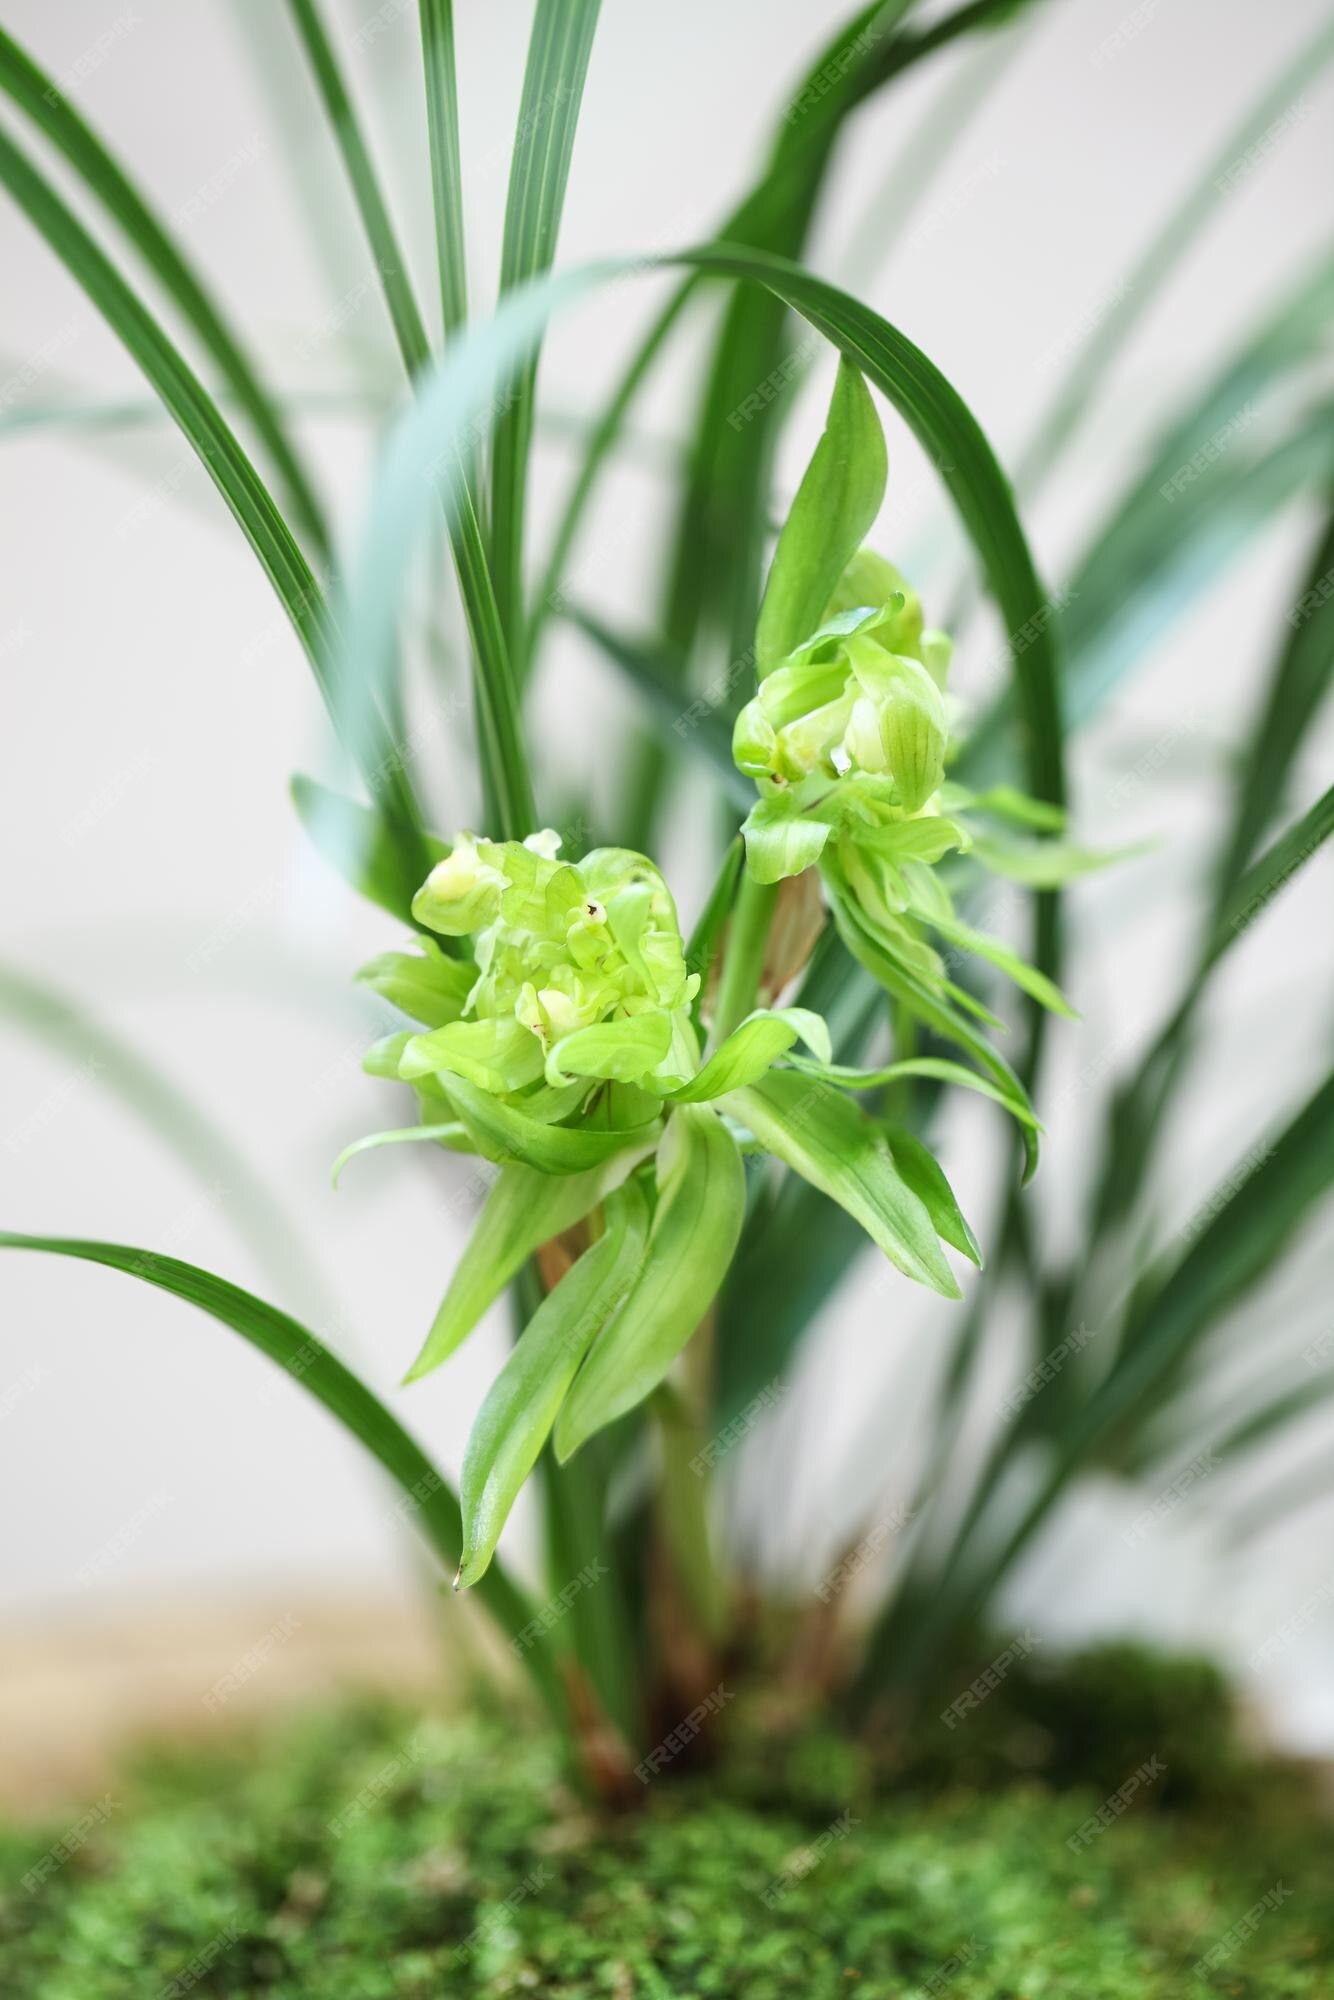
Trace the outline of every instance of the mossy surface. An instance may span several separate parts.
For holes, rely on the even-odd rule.
[[[151,2000],[165,1994],[264,1996],[269,2000],[405,2000],[538,1994],[565,2000],[790,1999],[1173,2000],[1334,1995],[1334,1831],[1283,1774],[1248,1771],[1219,1729],[1215,1683],[1157,1678],[1132,1704],[1133,1660],[1102,1654],[1078,1679],[1048,1679],[1037,1725],[1025,1685],[970,1718],[974,1742],[937,1744],[896,1767],[833,1735],[778,1742],[751,1718],[723,1769],[650,1785],[642,1811],[613,1818],[583,1808],[563,1778],[554,1744],[504,1716],[445,1723],[374,1706],[306,1720],[219,1753],[143,1762],[85,1841],[50,1872],[41,1860],[71,1823],[0,1833],[0,1992],[9,2000]],[[1164,1769],[1073,1851],[1068,1843],[1133,1771],[1155,1756]],[[1100,1688],[1109,1730],[1089,1743],[1097,1782],[1075,1781],[1070,1758]],[[1201,1971],[1199,1961],[1230,1939],[1227,1955]]]

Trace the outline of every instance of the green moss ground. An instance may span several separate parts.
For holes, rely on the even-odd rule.
[[[677,2000],[677,1996],[987,2000],[1167,2000],[1334,1995],[1334,1831],[1290,1778],[1248,1770],[1228,1741],[1215,1681],[1201,1668],[1145,1677],[1133,1655],[1112,1652],[1085,1663],[1078,1677],[1018,1677],[962,1730],[920,1740],[910,1761],[876,1759],[832,1736],[779,1745],[750,1720],[722,1772],[654,1782],[642,1813],[612,1819],[587,1813],[567,1789],[551,1743],[504,1716],[444,1723],[372,1706],[309,1719],[222,1754],[161,1757],[140,1764],[93,1837],[32,1892],[21,1880],[71,1822],[0,1832],[0,1993],[8,2000],[144,2000],[181,1993],[317,2000],[437,2000],[437,1996],[551,1995],[563,2000]],[[1066,1840],[1150,1756],[1166,1767],[1137,1803],[1074,1854]],[[1284,1894],[1216,1970],[1201,1977],[1194,1963],[1281,1883]]]

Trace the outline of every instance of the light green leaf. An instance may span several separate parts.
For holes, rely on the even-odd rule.
[[[986,1038],[940,993],[892,954],[887,953],[863,921],[854,903],[838,895],[832,903],[839,934],[851,955],[919,1020],[945,1039],[966,1050],[991,1079],[1001,1097],[1027,1104],[1027,1094],[1012,1068]],[[1031,1178],[1038,1162],[1038,1147],[1032,1123],[1021,1125],[1025,1151],[1025,1180]]]
[[[1067,814],[1064,808],[1032,797],[1009,785],[996,785],[982,792],[975,792],[960,784],[948,781],[940,787],[940,804],[945,813],[965,809],[982,811],[1040,831],[1061,832],[1066,824]]]
[[[769,885],[801,873],[818,861],[830,834],[829,825],[803,815],[789,798],[781,796],[759,800],[742,826],[748,871],[757,882]]]
[[[404,922],[412,922],[412,901],[425,869],[432,866],[447,853],[446,844],[430,834],[422,833],[420,859],[406,857],[382,811],[366,807],[298,772],[290,781],[291,796],[301,823],[317,851],[357,892]]]
[[[956,1084],[976,1091],[1005,1108],[1020,1123],[1036,1133],[1043,1129],[1027,1099],[1016,1086],[1011,1092],[963,1065],[946,1059],[927,1057],[907,1058],[876,1069],[861,1069],[839,1065],[817,1065],[799,1057],[790,1057],[790,1066],[846,1088],[859,1089],[879,1088],[908,1078],[918,1077]]]
[[[721,1099],[720,1108],[750,1130],[766,1149],[847,1210],[904,1275],[951,1299],[961,1297],[959,1286],[942,1253],[928,1211],[896,1167],[884,1137],[858,1107],[832,1085],[790,1070],[772,1071],[753,1085]]]
[[[621,1152],[605,1164],[582,1174],[555,1176],[517,1165],[502,1168],[476,1221],[419,1356],[404,1379],[410,1383],[433,1371],[458,1347],[528,1258],[543,1244],[576,1224],[623,1182],[648,1149]]]
[[[727,1271],[739,1237],[745,1210],[745,1176],[737,1146],[721,1121],[710,1110],[687,1108],[674,1112],[658,1156],[656,1208],[641,1275],[619,1314],[596,1342],[557,1418],[554,1447],[562,1463],[596,1432],[641,1402],[664,1377],[703,1319]]]
[[[729,1035],[692,1080],[666,1093],[677,1104],[701,1104],[756,1081],[800,1038],[819,1061],[827,1063],[833,1058],[828,1028],[819,1015],[798,1006],[777,1010],[756,1010]]]
[[[938,1236],[972,1261],[978,1269],[983,1269],[983,1259],[977,1239],[962,1213],[946,1176],[929,1148],[905,1126],[888,1121],[881,1122],[895,1165],[905,1181],[925,1207]]]
[[[330,540],[322,509],[308,473],[283,426],[279,410],[197,268],[57,82],[40,68],[16,42],[0,29],[0,88],[4,89],[59,150],[132,243],[196,333],[206,352],[263,440],[290,493],[295,511],[321,559],[329,556]]]
[[[501,1164],[521,1164],[553,1176],[583,1174],[630,1146],[643,1150],[656,1136],[659,1128],[657,1119],[626,1130],[586,1126],[566,1127],[530,1117],[504,1100],[454,1075],[443,1079],[443,1086],[482,1154]]]
[[[1053,982],[996,939],[934,909],[923,917],[939,934],[968,951],[987,960],[1003,971],[1024,991],[1049,1010],[1067,1019],[1079,1019],[1078,1015]]]
[[[1072,880],[1152,850],[1153,842],[1134,843],[1100,851],[1054,840],[1029,843],[1002,839],[976,832],[971,850],[973,857],[993,873],[1031,888],[1057,888]]]
[[[349,699],[358,680],[341,681],[330,659],[330,618],[321,587],[289,527],[236,436],[184,358],[52,186],[7,134],[0,130],[0,179],[148,379],[219,491],[264,568],[304,648],[336,729],[361,767],[368,788],[399,845],[406,874],[423,870],[424,850],[419,815],[402,761],[373,698]]]
[[[648,1202],[633,1180],[607,1199],[604,1232],[580,1257],[538,1307],[488,1393],[469,1435],[462,1468],[463,1555],[456,1584],[468,1588],[484,1574],[516,1497],[538,1458],[587,1350],[626,1300],[640,1272],[648,1226]]]
[[[361,1153],[388,1145],[422,1141],[439,1143],[451,1151],[471,1151],[473,1142],[467,1127],[457,1120],[438,1123],[424,1123],[409,1127],[390,1129],[366,1135],[345,1147],[335,1159],[331,1172],[331,1183],[336,1189],[347,1162]]]
[[[826,424],[781,532],[770,569],[756,632],[756,664],[761,679],[818,627],[843,572],[877,517],[887,481],[887,454],[880,420],[861,374],[846,358],[840,360]]]

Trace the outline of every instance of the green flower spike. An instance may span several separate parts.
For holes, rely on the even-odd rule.
[[[997,1094],[1024,1127],[1030,1172],[1036,1160],[1035,1118],[1019,1081],[976,1025],[999,1025],[974,996],[949,978],[950,959],[963,952],[991,961],[1041,1004],[1061,1014],[1071,1011],[1055,985],[994,938],[958,919],[951,884],[968,884],[959,864],[1051,886],[1108,859],[1050,841],[1006,841],[972,819],[974,812],[1047,833],[1060,830],[1055,810],[1003,787],[979,796],[945,778],[956,706],[947,690],[952,641],[926,625],[920,598],[904,575],[861,541],[879,513],[888,477],[884,438],[872,398],[846,361],[840,367],[827,423],[778,540],[761,609],[756,648],[758,687],[735,721],[734,762],[755,781],[759,798],[743,826],[748,871],[769,885],[817,864],[839,934],[851,955],[883,985],[903,1011],[974,1058],[978,1071],[947,1065],[954,1077]],[[842,1072],[840,1084],[868,1086],[880,1073]]]

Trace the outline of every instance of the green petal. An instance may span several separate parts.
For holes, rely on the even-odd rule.
[[[542,1046],[536,1036],[512,1018],[452,1023],[426,1034],[412,1037],[402,1051],[399,1074],[405,1081],[434,1074],[459,1076],[482,1090],[498,1093],[519,1089],[541,1077],[544,1065]]]
[[[556,1042],[548,1055],[546,1069],[548,1080],[556,1084],[567,1076],[598,1077],[625,1082],[636,1082],[653,1072],[667,1055],[672,1043],[672,1022],[670,1014],[660,1009],[649,1009],[639,1014],[577,1030]]]
[[[758,801],[742,827],[748,872],[761,884],[770,884],[800,874],[819,860],[829,836],[830,826],[800,813],[788,797],[782,795]]]

